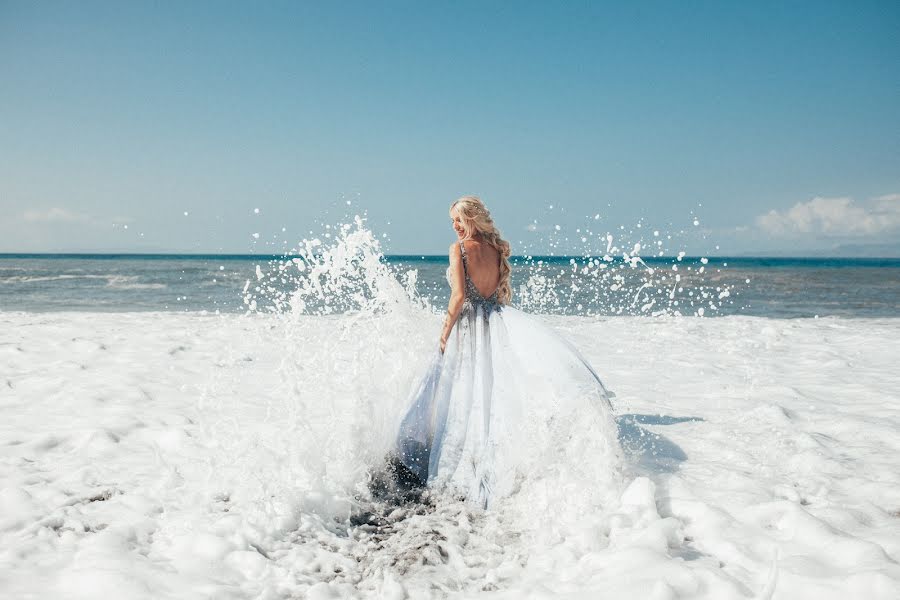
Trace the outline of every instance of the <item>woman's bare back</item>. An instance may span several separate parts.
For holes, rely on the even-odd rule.
[[[500,276],[500,257],[498,251],[490,245],[474,238],[463,241],[467,259],[468,275],[479,293],[486,298],[492,295],[498,288]]]

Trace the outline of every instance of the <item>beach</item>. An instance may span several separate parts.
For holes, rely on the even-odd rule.
[[[0,10],[0,600],[900,600],[900,9],[899,2],[649,3],[575,2],[101,2],[3,2]]]
[[[584,353],[612,393],[625,458],[621,471],[599,479],[570,481],[559,475],[570,456],[551,453],[532,483],[546,482],[546,492],[521,503],[514,495],[487,513],[440,497],[427,509],[396,508],[380,529],[360,525],[354,518],[366,504],[366,471],[388,447],[411,383],[439,332],[439,316],[408,307],[384,314],[315,316],[181,312],[0,312],[0,449],[0,587],[7,597],[128,598],[440,598],[444,597],[629,598],[893,598],[900,594],[900,473],[898,465],[900,318],[616,317],[540,316]]]

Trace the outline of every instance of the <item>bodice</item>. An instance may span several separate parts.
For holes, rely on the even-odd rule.
[[[469,276],[468,261],[464,244],[461,240],[459,243],[462,257],[465,279],[465,303],[464,308],[468,306],[473,308],[481,306],[485,316],[488,316],[492,311],[501,310],[502,306],[499,301],[498,296],[498,290],[495,290],[490,296],[486,297],[482,296]],[[449,268],[448,271],[448,280],[450,273]]]

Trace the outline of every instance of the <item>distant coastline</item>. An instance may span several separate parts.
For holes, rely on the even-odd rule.
[[[859,265],[888,266],[900,266],[900,256],[852,256],[817,254],[794,255],[788,254],[740,254],[732,256],[718,255],[689,255],[639,256],[643,261],[649,263],[667,263],[672,261],[697,262],[704,258],[711,262],[719,263],[724,262],[762,264],[785,264],[800,265],[804,263],[817,264],[835,262],[855,263]],[[211,253],[149,253],[124,252],[120,253],[0,253],[0,260],[17,259],[44,259],[115,260],[141,259],[146,260],[215,260],[238,261],[280,260],[298,255],[289,253],[269,254]],[[509,259],[515,263],[542,261],[552,263],[567,263],[574,259],[578,262],[601,258],[603,254],[587,255],[562,254],[558,255],[514,255]],[[417,254],[386,254],[385,259],[389,262],[447,262],[447,255]],[[613,255],[613,262],[621,261],[621,255]]]

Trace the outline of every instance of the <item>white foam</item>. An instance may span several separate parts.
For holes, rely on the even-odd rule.
[[[329,229],[327,240],[303,240],[291,257],[259,266],[242,289],[248,315],[52,313],[0,313],[0,449],[0,583],[9,595],[138,598],[181,597],[437,598],[446,596],[675,598],[680,597],[893,598],[900,589],[900,470],[898,462],[900,319],[783,321],[753,318],[545,317],[546,321],[580,348],[616,396],[620,441],[626,452],[626,472],[607,473],[589,436],[576,436],[565,446],[531,438],[532,467],[516,492],[484,513],[454,499],[437,496],[431,509],[401,507],[388,516],[390,534],[351,524],[350,517],[369,501],[365,478],[392,444],[409,391],[437,342],[441,319],[416,292],[416,272],[395,275],[382,259],[379,240],[359,220]],[[557,278],[575,269],[538,262],[516,299],[537,308],[559,305]],[[604,273],[601,283],[623,288],[630,302],[648,312],[654,306],[646,285],[635,292],[606,256],[581,272]],[[656,288],[670,299],[683,291],[680,274],[670,274],[677,283]],[[712,294],[701,288],[686,293],[699,302]]]
[[[110,595],[120,598],[237,596],[438,597],[457,589],[470,597],[494,589],[508,599],[540,591],[542,596],[691,597],[890,598],[900,589],[900,501],[898,372],[900,319],[784,321],[736,317],[712,319],[552,317],[546,320],[581,348],[616,395],[622,439],[631,461],[624,488],[612,488],[592,512],[580,503],[598,492],[589,481],[554,481],[555,460],[590,460],[590,456],[548,454],[546,465],[534,472],[526,504],[512,498],[487,515],[445,498],[432,511],[397,521],[393,535],[377,541],[346,524],[368,465],[387,447],[415,371],[439,332],[439,317],[412,309],[404,312],[323,316],[203,316],[191,314],[0,313],[0,394],[4,415],[0,437],[0,577],[9,596]],[[542,501],[536,494],[543,477],[549,482]]]

